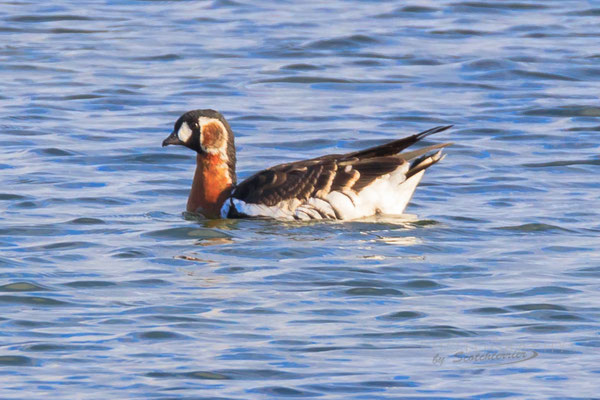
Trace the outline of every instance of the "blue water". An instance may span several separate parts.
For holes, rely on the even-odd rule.
[[[0,399],[233,399],[566,398],[590,398],[598,395],[600,331],[600,135],[600,7],[593,1],[332,1],[326,2],[174,1],[48,2],[0,0]],[[428,171],[404,217],[381,217],[346,223],[289,223],[243,220],[203,221],[183,214],[194,167],[194,154],[185,148],[159,147],[180,114],[194,108],[214,108],[226,115],[236,134],[240,177],[277,163],[362,148],[447,123],[456,126],[425,143],[454,142],[445,160]]]

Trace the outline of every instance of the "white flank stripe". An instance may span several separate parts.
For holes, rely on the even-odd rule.
[[[231,202],[230,199],[227,199],[224,203],[220,211],[220,214],[221,218],[226,219],[228,215],[231,206]]]
[[[260,204],[247,203],[241,200],[237,199],[232,199],[233,204],[238,212],[250,216],[256,216],[272,218],[279,219],[286,219],[288,220],[293,219],[293,214],[288,210],[279,207],[279,204],[274,206],[268,206]]]

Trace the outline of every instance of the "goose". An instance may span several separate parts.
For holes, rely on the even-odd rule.
[[[187,111],[175,122],[173,132],[162,142],[162,146],[175,145],[184,146],[196,152],[196,168],[186,208],[188,212],[201,214],[207,218],[247,218],[254,217],[284,220],[352,220],[379,214],[402,214],[421,180],[425,170],[443,159],[442,150],[452,143],[437,144],[411,151],[403,151],[426,137],[450,129],[452,125],[437,127],[374,147],[342,154],[331,154],[310,159],[276,165],[256,173],[238,184],[236,178],[236,154],[233,130],[221,113],[211,109]]]

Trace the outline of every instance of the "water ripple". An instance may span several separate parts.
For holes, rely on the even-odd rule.
[[[0,337],[1,398],[142,398],[221,399],[342,398],[347,399],[532,397],[596,397],[599,306],[596,301],[600,274],[598,156],[600,127],[597,5],[573,2],[445,0],[434,2],[369,2],[353,0],[308,3],[223,0],[204,2],[122,1],[82,5],[72,0],[50,3],[15,0],[2,3],[0,15],[0,181]],[[426,139],[427,146],[451,140],[446,159],[426,173],[407,211],[411,216],[380,216],[344,223],[287,223],[207,220],[184,212],[196,156],[185,148],[159,147],[180,114],[195,107],[222,110],[236,135],[239,179],[278,163],[361,149],[440,125],[455,124],[453,129]],[[502,354],[538,355],[512,364],[478,363],[476,358]]]

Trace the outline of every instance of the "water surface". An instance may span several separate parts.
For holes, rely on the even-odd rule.
[[[0,397],[4,399],[41,398],[271,399],[296,398],[349,399],[443,398],[586,398],[597,396],[599,331],[600,210],[600,102],[599,8],[589,1],[538,1],[300,2],[190,1],[40,2],[16,0],[0,2]],[[285,223],[245,220],[204,221],[182,215],[194,168],[194,154],[181,148],[159,148],[179,114],[194,108],[217,108],[228,118],[236,134],[240,178],[276,163],[357,149],[444,124],[456,125],[425,144],[454,141],[446,159],[428,172],[407,211],[413,218],[381,217],[345,223]],[[474,356],[522,352],[501,362]]]

